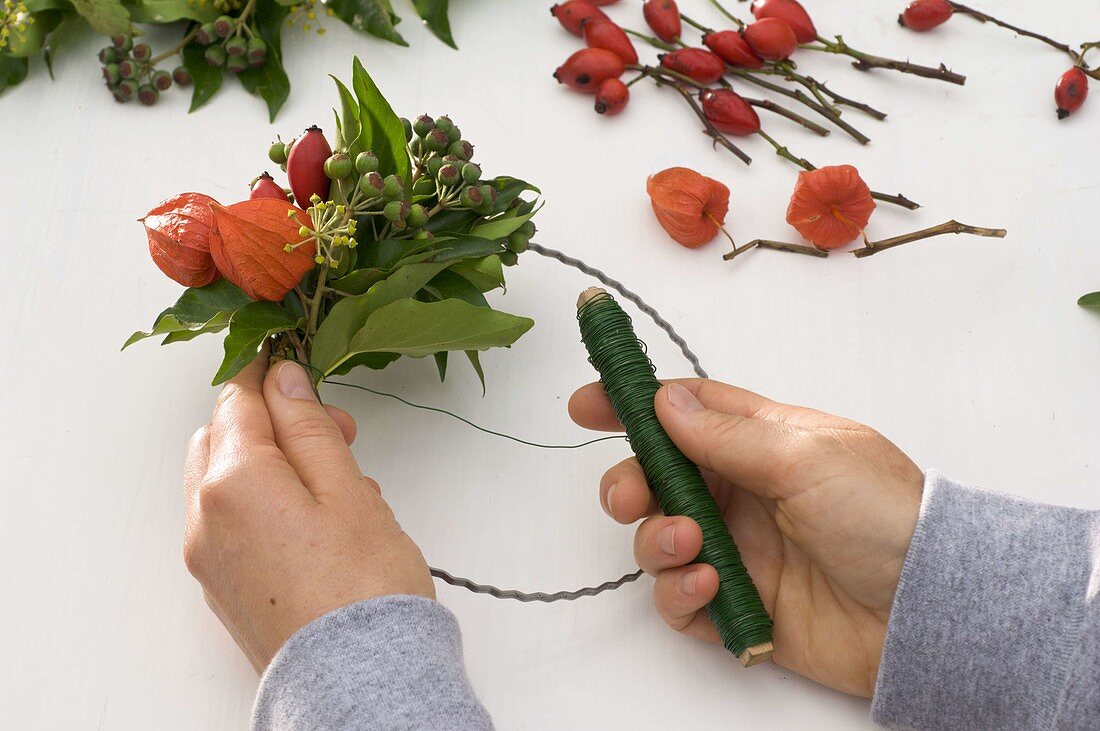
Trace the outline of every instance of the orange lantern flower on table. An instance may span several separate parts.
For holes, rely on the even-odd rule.
[[[854,240],[863,232],[875,208],[870,189],[852,165],[838,165],[825,167],[799,174],[786,216],[787,222],[816,247],[825,250],[840,248]]]
[[[673,167],[650,176],[647,181],[647,191],[650,197],[653,210],[660,224],[675,241],[688,248],[696,248],[712,240],[721,231],[729,206],[729,189],[720,182],[683,167]]]

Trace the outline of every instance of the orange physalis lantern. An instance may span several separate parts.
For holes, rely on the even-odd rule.
[[[146,230],[150,253],[155,263],[168,277],[187,287],[201,287],[210,283],[220,276],[210,252],[213,241],[217,240],[218,236],[210,206],[217,203],[213,198],[199,193],[184,193],[165,200],[151,210],[141,220]]]
[[[268,198],[261,198],[237,203],[227,207],[214,204],[210,207],[221,238],[211,246],[210,253],[222,274],[253,300],[279,301],[298,284],[304,275],[314,267],[315,243],[301,244],[303,238],[296,215],[299,209],[287,201]]]
[[[723,184],[687,168],[676,167],[667,169],[649,177],[647,181],[647,191],[651,199],[652,207],[660,224],[673,239],[685,247],[694,248],[711,241],[720,231],[729,207],[729,189]]]
[[[854,167],[849,165],[838,165],[800,173],[787,211],[786,220],[806,239],[819,249],[834,249],[844,246],[857,238],[866,226],[875,207],[871,192]]]

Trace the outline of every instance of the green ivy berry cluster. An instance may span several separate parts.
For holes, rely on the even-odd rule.
[[[461,131],[447,115],[435,118],[425,114],[412,121],[402,118],[411,170],[407,178],[395,173],[382,175],[378,156],[372,151],[359,152],[353,157],[345,150],[337,149],[323,162],[323,172],[332,183],[333,199],[346,202],[349,216],[377,216],[384,222],[380,237],[430,239],[435,235],[427,228],[432,217],[445,211],[468,211],[479,216],[491,216],[499,194],[497,188],[482,181],[482,169],[473,159],[475,147],[462,137]],[[502,263],[513,266],[536,231],[534,224],[528,221],[499,242],[505,249],[501,254]],[[268,150],[269,158],[285,170],[294,145],[277,139]],[[523,203],[517,199],[514,206]]]
[[[171,73],[156,67],[165,57],[154,57],[150,46],[145,43],[134,43],[133,38],[127,35],[117,35],[112,38],[112,44],[100,50],[98,57],[102,67],[102,73],[106,86],[117,102],[124,103],[136,99],[146,106],[151,106],[158,101],[160,92],[166,91],[175,83],[184,87],[191,83],[191,75],[184,66],[177,66]]]
[[[195,31],[194,40],[199,45],[205,47],[203,55],[205,62],[212,67],[223,67],[232,74],[238,74],[249,68],[261,68],[266,64],[268,55],[268,45],[246,21],[243,13],[239,18],[223,15],[210,22],[204,23]]]

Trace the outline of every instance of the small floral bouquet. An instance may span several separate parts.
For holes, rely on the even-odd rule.
[[[306,363],[318,381],[361,365],[379,370],[403,355],[415,358],[433,356],[444,379],[449,352],[462,351],[485,386],[478,351],[511,345],[533,325],[532,320],[492,309],[484,294],[504,286],[503,266],[515,265],[533,235],[537,201],[522,196],[539,190],[513,177],[483,178],[470,145],[450,118],[421,116],[412,123],[397,116],[357,58],[350,88],[337,80],[341,109],[336,115],[335,150],[317,126],[291,142],[275,141],[268,156],[287,173],[289,191],[265,173],[253,181],[250,199],[226,205],[198,192],[177,195],[152,208],[143,220],[153,261],[168,276],[188,288],[176,303],[158,315],[150,331],[133,333],[123,348],[148,337],[163,337],[162,345],[189,340],[203,334],[226,331],[223,361],[214,378],[215,386],[236,375],[270,340],[274,354]]]

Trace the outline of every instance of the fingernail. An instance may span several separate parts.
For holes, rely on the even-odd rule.
[[[704,409],[703,405],[699,402],[691,392],[682,386],[674,383],[669,386],[666,390],[667,398],[671,405],[678,410],[684,412],[694,412]]]
[[[681,589],[682,593],[689,596],[695,594],[698,572],[693,570],[683,575],[681,579]]]
[[[316,396],[309,378],[304,369],[300,366],[289,361],[285,361],[279,367],[277,378],[279,390],[285,397],[293,399],[310,400],[316,400]]]
[[[675,531],[676,527],[674,523],[669,525],[660,531],[658,537],[658,544],[663,553],[671,556],[675,555]]]
[[[613,500],[615,492],[617,488],[617,483],[613,483],[606,491],[604,509],[609,516],[614,517],[613,506]]]

